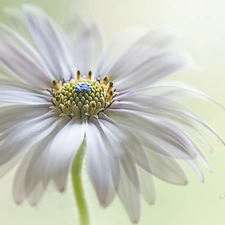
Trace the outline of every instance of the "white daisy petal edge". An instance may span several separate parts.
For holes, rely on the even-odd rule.
[[[1,134],[0,145],[0,176],[4,175],[20,161],[13,184],[13,195],[15,202],[19,204],[26,200],[32,205],[36,205],[43,195],[50,182],[54,181],[59,191],[65,191],[68,174],[71,169],[71,165],[84,140],[86,144],[87,171],[101,206],[106,207],[118,196],[130,219],[134,224],[139,221],[141,213],[141,195],[150,204],[154,204],[156,197],[154,181],[154,176],[171,184],[183,185],[187,184],[187,177],[179,162],[183,161],[193,170],[203,183],[204,177],[198,165],[200,163],[211,171],[210,165],[200,149],[199,144],[212,152],[206,133],[223,142],[222,138],[204,121],[177,101],[184,98],[195,97],[207,100],[213,100],[197,90],[186,86],[180,86],[178,82],[162,84],[161,79],[180,71],[197,67],[190,57],[183,53],[177,52],[168,52],[164,50],[178,35],[172,30],[160,30],[149,32],[141,32],[132,36],[131,28],[121,32],[106,48],[103,42],[103,36],[98,26],[91,22],[86,22],[78,16],[73,17],[68,26],[69,33],[62,30],[42,9],[26,3],[23,7],[24,18],[20,18],[23,28],[27,23],[26,31],[30,31],[30,38],[24,37],[0,23],[0,61],[12,73],[12,77],[2,76],[0,80],[0,130]],[[7,11],[12,21],[16,20],[8,7]],[[126,41],[121,49],[121,40]],[[32,39],[33,43],[27,42]]]

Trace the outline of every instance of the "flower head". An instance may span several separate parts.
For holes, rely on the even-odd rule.
[[[197,144],[200,143],[211,150],[211,146],[203,134],[205,130],[220,139],[217,133],[204,121],[180,104],[178,100],[195,94],[207,98],[204,94],[188,87],[175,83],[159,83],[163,78],[180,71],[191,68],[195,65],[189,57],[182,53],[164,51],[165,47],[174,39],[174,33],[170,31],[159,30],[134,37],[127,31],[119,35],[127,35],[123,45],[116,45],[121,39],[117,38],[105,48],[103,44],[101,32],[95,24],[77,19],[71,22],[68,35],[40,9],[31,5],[24,5],[23,9],[28,29],[34,43],[34,47],[20,35],[4,25],[0,24],[0,60],[7,69],[12,72],[13,77],[1,76],[0,81],[0,113],[1,117],[0,124],[1,139],[0,152],[0,163],[2,171],[6,172],[15,165],[15,161],[19,156],[21,160],[16,173],[13,186],[13,196],[16,203],[21,203],[26,199],[33,205],[37,204],[52,179],[60,192],[65,189],[68,175],[72,162],[84,140],[86,144],[87,160],[87,170],[100,203],[104,207],[108,206],[113,200],[114,196],[118,195],[128,215],[132,222],[138,222],[141,210],[141,194],[149,204],[155,203],[155,190],[153,176],[170,183],[180,185],[185,185],[188,179],[178,161],[181,160],[189,166],[203,182],[204,177],[196,162],[201,163],[210,170],[210,166]]]

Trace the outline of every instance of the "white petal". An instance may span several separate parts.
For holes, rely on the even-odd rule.
[[[210,166],[206,159],[202,153],[193,142],[185,136],[182,131],[176,128],[171,128],[174,126],[164,126],[167,124],[162,120],[155,128],[154,120],[149,121],[138,115],[133,114],[128,111],[123,115],[120,110],[112,114],[111,114],[117,120],[123,124],[130,126],[137,130],[136,133],[140,133],[138,136],[143,143],[145,145],[149,148],[158,152],[164,155],[168,155],[168,154],[161,145],[165,144],[165,147],[169,149],[175,156],[185,160],[186,159],[195,158],[197,161],[199,156],[202,163],[210,170],[211,170]],[[200,178],[202,180],[204,179],[201,173],[196,164],[190,165],[189,160],[187,162]],[[141,134],[139,130],[146,131],[146,135],[142,132]],[[126,120],[123,119],[126,114]],[[155,143],[155,140],[158,140],[158,143]],[[149,139],[148,137],[149,134]]]
[[[146,152],[148,156],[153,173],[153,175],[165,181],[173,184],[182,185],[186,185],[187,183],[187,179],[185,174],[183,171],[182,167],[171,157],[164,156],[161,154],[159,154],[154,151],[148,150],[150,151],[146,151]]]
[[[164,85],[155,85],[150,87],[150,89],[159,89],[164,88],[162,89],[168,88],[173,90],[175,89],[179,89],[186,92],[191,93],[197,97],[214,103],[224,110],[225,108],[219,103],[205,94],[201,92],[186,85],[187,86],[183,86],[171,85],[166,84]],[[213,134],[214,138],[218,139],[219,140],[224,144],[225,144],[225,142],[216,131],[212,128],[204,121],[195,115],[191,115],[190,113],[186,112],[186,116],[190,117],[198,122],[204,127],[205,127],[204,132],[210,136],[210,134]]]
[[[80,31],[81,27],[83,27],[85,23],[85,22],[81,16],[75,13],[74,14],[73,13],[66,23],[65,26],[65,30],[69,37],[73,44],[74,42],[75,44],[77,36]]]
[[[153,91],[160,91],[160,95],[163,95],[163,93],[164,93],[169,90],[179,93],[179,95],[183,93],[181,92],[185,92],[186,93],[186,97],[191,97],[193,96],[203,100],[215,103],[218,106],[224,110],[225,109],[223,105],[222,105],[218,102],[209,96],[202,92],[188,85],[181,82],[175,81],[171,81],[173,82],[167,82],[163,84],[151,85],[153,86],[143,88],[138,91],[145,91],[145,93],[149,93]],[[164,95],[167,96],[165,93]]]
[[[28,149],[51,132],[54,127],[58,124],[59,120],[58,118],[53,116],[53,118],[51,112],[33,119],[28,120],[19,124],[11,130],[9,129],[10,132],[7,133],[7,136],[5,135],[3,143],[1,144],[0,155],[0,163],[1,165],[7,162],[21,152]],[[3,138],[3,135],[0,137]]]
[[[115,118],[118,120],[123,124],[125,124],[134,128],[137,128],[150,134],[153,136],[155,135],[173,145],[178,147],[179,148],[183,150],[181,151],[187,152],[190,156],[194,158],[197,156],[197,158],[207,169],[211,170],[211,168],[207,160],[196,144],[180,129],[174,124],[171,123],[165,120],[161,117],[160,119],[156,116],[146,117],[146,115],[141,116],[140,112],[139,114],[138,114],[134,112],[126,110],[118,110],[113,112],[113,115],[117,117]],[[110,109],[109,111],[114,111]],[[126,117],[126,120],[123,119]]]
[[[127,174],[122,166],[120,166],[120,172],[121,176],[120,181],[118,192],[117,192],[120,199],[130,219],[132,223],[138,223],[139,219],[140,219],[141,209],[141,196],[139,191],[137,191],[136,187],[132,184],[130,180],[127,176]]]
[[[29,151],[33,152],[32,156],[25,172],[25,176],[24,180],[21,179],[20,183],[24,182],[26,196],[28,200],[31,205],[36,205],[40,199],[40,198],[47,187],[52,177],[52,171],[50,167],[49,169],[49,161],[51,161],[51,156],[48,150],[49,146],[50,148],[49,142],[51,142],[53,137],[54,137],[55,131],[53,131],[48,137],[35,144]],[[21,172],[18,176],[22,176]],[[23,164],[23,161],[20,163]]]
[[[203,175],[196,162],[194,160],[198,158],[196,157],[191,156],[188,152],[185,152],[178,148],[174,145],[171,145],[171,144],[156,137],[152,138],[150,138],[148,134],[143,132],[140,132],[140,136],[138,135],[143,144],[143,145],[152,150],[165,156],[174,158],[178,158],[182,160],[192,169],[202,182],[204,181],[204,179]]]
[[[198,165],[195,161],[190,159],[187,159],[183,161],[194,171],[194,172],[198,177],[202,183],[203,181],[204,183],[204,176],[201,170]]]
[[[26,182],[26,174],[33,155],[33,151],[29,151],[27,155],[24,158],[22,162],[17,170],[14,178],[13,187],[13,196],[14,200],[17,204],[21,204],[26,198],[28,199],[31,205],[36,205],[36,204],[40,199],[44,192],[47,186],[44,186],[42,182],[37,182],[37,183],[36,187],[32,190],[30,191],[29,196],[27,192],[26,194],[27,189]],[[36,177],[36,174],[35,173],[32,175]]]
[[[34,41],[36,44],[44,59],[45,59],[54,75],[57,80],[61,80],[63,78],[67,81],[73,74],[75,70],[76,72],[72,59],[71,50],[71,46],[68,46],[68,40],[66,40],[66,36],[63,32],[47,15],[46,13],[39,8],[29,4],[24,4],[23,9],[29,29]]]
[[[100,121],[100,123],[104,123],[104,125],[108,127],[108,129],[115,135],[113,136],[117,136],[117,139],[121,141],[127,148],[131,153],[136,162],[139,166],[143,168],[149,172],[151,171],[147,157],[141,143],[135,135],[130,131],[124,127],[117,124],[112,120],[109,117],[103,116],[104,114],[102,116],[106,121]],[[109,122],[107,124],[106,120],[107,121]]]
[[[82,28],[80,32],[77,37],[75,47],[75,62],[78,69],[80,70],[81,74],[83,74],[87,75],[90,70],[94,70],[93,66],[96,64],[96,60],[99,55],[101,50],[102,50],[103,46],[102,36],[100,30],[96,24],[92,23],[86,23]]]
[[[153,175],[157,176],[161,179],[163,179],[169,182],[177,184],[186,184],[187,180],[185,175],[182,169],[179,165],[172,157],[168,157],[158,154],[154,152],[149,151],[145,153],[150,157],[148,157],[151,167],[153,174]],[[137,129],[139,130],[146,129],[146,131],[154,125],[150,123],[148,123],[148,120],[144,120],[143,118],[139,116],[133,115],[130,113],[126,113],[126,120],[121,120],[121,123],[126,122],[128,122],[127,126],[128,125],[133,126]],[[159,130],[163,129],[163,132],[166,132],[165,128],[161,127],[158,127]],[[164,176],[165,172],[166,170],[170,176]],[[184,138],[176,133],[177,136],[180,136],[181,140]],[[175,136],[171,133],[172,137],[174,137]],[[121,112],[115,112],[119,114]],[[157,129],[155,131],[157,134]],[[159,169],[162,167],[162,170]],[[155,161],[153,159],[154,157]],[[157,162],[158,164],[155,163]]]
[[[177,146],[172,144],[168,141],[160,138],[156,135],[153,135],[146,132],[136,131],[136,134],[140,140],[142,144],[146,147],[150,148],[150,149],[166,156],[170,156],[166,150],[164,149],[166,149],[171,152],[174,157],[177,157],[185,160],[186,159],[193,159],[197,156],[193,153],[194,154],[189,154],[189,152],[185,151]]]
[[[0,24],[0,35],[2,39],[7,40],[14,43],[17,46],[24,51],[30,56],[39,64],[46,70],[47,69],[46,66],[45,62],[43,60],[33,47],[21,36],[13,30],[3,24]],[[49,74],[49,71],[48,72]]]
[[[17,204],[21,204],[26,198],[25,185],[25,181],[24,183],[26,171],[33,153],[34,152],[29,151],[25,158],[24,157],[23,163],[21,163],[16,172],[13,183],[13,196],[14,200]]]
[[[0,178],[1,178],[11,170],[11,169],[17,165],[21,157],[22,157],[21,154],[18,154],[17,156],[13,158],[9,161],[2,165],[1,164],[0,171]]]
[[[109,170],[109,166],[105,165],[109,160],[104,149],[106,147],[102,141],[96,126],[92,123],[88,123],[87,126],[86,130],[87,150],[87,161],[88,171],[89,175],[94,187],[99,200],[100,204],[104,207],[108,206],[112,201],[115,194],[115,192],[110,181],[111,180],[110,175],[111,171]],[[98,140],[100,141],[95,141]]]
[[[98,62],[95,75],[95,79],[99,75],[103,76],[109,74],[106,74],[108,68],[111,68],[111,64],[112,66],[118,58],[119,57],[131,46],[144,35],[147,33],[147,30],[145,29],[133,27],[129,27],[127,28],[122,30],[109,42],[105,51],[103,51]],[[119,46],[117,47],[114,46]]]
[[[1,89],[0,90],[0,102],[3,103],[14,103],[20,105],[18,104],[37,105],[42,105],[48,107],[52,105],[50,101],[50,97],[45,94],[41,94],[30,92],[25,89],[14,86],[8,85],[2,85],[0,84]]]
[[[55,136],[50,148],[49,151],[51,151],[51,158],[50,162],[54,180],[59,190],[60,191],[64,191],[66,186],[67,179],[70,167],[73,160],[83,141],[84,137],[84,125],[79,123],[73,119],[73,120],[69,121]]]
[[[98,139],[99,142],[101,142],[102,150],[103,157],[100,157],[101,162],[108,171],[110,171],[113,183],[117,191],[118,189],[120,176],[119,167],[119,155],[121,155],[114,151],[114,141],[110,139],[108,139],[107,135],[103,129],[101,122],[101,120],[92,120],[92,121],[96,126],[96,128],[97,130],[95,134],[99,136]]]
[[[25,19],[23,14],[21,8],[17,7],[5,7],[3,10],[10,22],[11,28],[12,26],[14,30],[22,36],[27,38],[26,39],[29,41],[31,41],[31,38],[27,28]]]
[[[52,126],[50,131],[48,128],[48,135],[41,138],[39,136],[39,141],[32,145],[27,154],[24,158],[19,167],[15,178],[14,185],[14,197],[16,202],[21,203],[27,197],[31,205],[36,205],[40,199],[48,185],[53,176],[54,171],[51,165],[51,160],[53,153],[50,147],[53,140],[59,129],[64,126],[67,120],[59,119],[57,122],[56,126]],[[24,197],[20,200],[19,194]],[[19,177],[20,179],[16,178]]]
[[[4,64],[7,67],[17,76],[23,80],[24,82],[40,88],[48,88],[51,83],[52,80],[48,77],[46,71],[44,71],[42,67],[30,56],[29,55],[19,48],[13,43],[8,41],[1,38],[0,39],[0,59]]]
[[[136,111],[136,113],[143,112],[160,117],[169,121],[177,125],[180,129],[185,131],[192,139],[195,139],[205,146],[208,150],[212,152],[212,148],[210,144],[207,140],[203,135],[201,131],[202,124],[204,128],[209,127],[209,131],[211,131],[213,136],[218,136],[216,132],[209,126],[205,126],[206,123],[187,109],[176,103],[166,98],[157,96],[141,98],[136,96],[132,94],[130,99],[124,96],[119,96],[119,102],[116,101],[112,104],[111,109],[126,109]]]
[[[165,47],[171,43],[178,35],[176,34],[178,33],[171,29],[162,29],[164,30],[158,29],[160,30],[155,30],[151,32],[149,32],[140,38],[124,53],[119,57],[116,60],[111,66],[106,69],[105,74],[110,74],[110,79],[113,80],[117,79],[120,75],[120,79],[124,74],[132,73],[137,67],[141,67],[146,61],[148,61],[155,56],[159,55]]]
[[[1,89],[4,89],[4,91],[10,89],[12,89],[18,91],[25,92],[29,93],[29,92],[33,94],[40,94],[44,96],[42,97],[46,96],[44,97],[49,100],[49,99],[51,96],[49,91],[48,90],[48,89],[43,88],[39,88],[31,86],[32,85],[27,85],[27,84],[15,78],[9,77],[8,78],[4,77],[5,78],[0,78],[0,81]]]
[[[38,117],[43,115],[50,111],[48,107],[40,107],[40,105],[15,105],[11,106],[9,106],[1,107],[0,118],[4,118],[1,120],[0,121],[0,133],[3,133],[14,126],[18,126],[19,123]]]
[[[178,158],[184,160],[184,162],[189,165],[197,175],[202,182],[204,181],[204,178],[202,173],[198,166],[194,160],[198,160],[198,152],[192,150],[194,149],[189,149],[188,151],[184,148],[178,147],[172,143],[170,143],[171,139],[165,140],[161,139],[161,138],[154,133],[154,132],[150,134],[146,132],[143,132],[139,130],[135,129],[135,133],[140,140],[143,145],[156,152],[164,155],[168,157],[173,157]],[[208,168],[208,163],[207,166]]]
[[[217,132],[204,121],[186,108],[179,104],[167,98],[167,96],[155,96],[155,93],[152,93],[135,91],[130,93],[120,95],[115,97],[115,101],[110,108],[115,109],[128,109],[133,111],[150,113],[151,115],[160,116],[165,119],[168,119],[184,128],[188,132],[190,136],[192,136],[201,142],[211,151],[213,151],[209,143],[204,137],[201,133],[206,133],[207,135],[212,136],[220,141],[224,142]]]
[[[14,200],[17,204],[21,204],[27,197],[31,205],[35,205],[40,198],[43,194],[47,186],[44,187],[43,183],[39,182],[37,182],[36,188],[31,191],[30,190],[29,196],[27,192],[26,194],[27,189],[26,184],[26,174],[33,155],[33,151],[29,151],[24,158],[21,163],[16,172],[13,183],[13,196]],[[36,173],[34,173],[33,176],[36,176]]]
[[[109,123],[103,120],[99,120],[99,122],[103,131],[105,134],[105,138],[110,141],[107,143],[112,147],[122,166],[127,175],[130,179],[131,181],[137,189],[138,190],[140,190],[140,184],[137,171],[136,164],[135,160],[133,156],[124,144],[122,139],[120,137],[116,137],[115,134],[117,130],[113,130],[113,132],[112,133],[112,129],[109,125]]]
[[[143,169],[139,167],[138,168],[138,172],[140,180],[141,186],[141,191],[144,198],[147,202],[150,205],[155,203],[156,197],[156,193],[155,189],[154,180],[152,174],[149,173]]]
[[[36,205],[40,199],[48,185],[50,181],[60,170],[65,165],[69,167],[70,163],[73,159],[69,153],[69,163],[64,161],[66,159],[62,157],[64,155],[61,148],[62,144],[62,138],[61,141],[61,145],[55,148],[54,142],[58,132],[61,128],[65,129],[65,124],[67,124],[68,120],[62,120],[64,119],[58,121],[57,127],[45,138],[35,145],[29,150],[34,152],[33,154],[26,172],[25,181],[24,179],[25,185],[26,195],[31,205]],[[68,174],[64,174],[66,179]],[[61,152],[58,151],[60,147]],[[58,159],[61,158],[61,161]],[[81,140],[80,142],[82,142],[82,138]]]
[[[46,189],[48,184],[44,184],[41,182],[39,182],[35,187],[28,197],[27,196],[28,202],[31,204],[29,205],[36,206],[38,202],[39,202],[44,193]]]
[[[18,52],[24,52],[35,62],[35,66],[36,65],[38,64],[38,68],[42,70],[42,73],[38,75],[40,76],[42,75],[46,76],[46,80],[50,80],[50,81],[54,80],[54,77],[50,72],[46,64],[33,47],[25,40],[15,32],[2,24],[0,24],[0,39],[8,43],[9,47],[10,45],[17,46],[15,47],[21,51]]]
[[[132,90],[152,85],[154,83],[166,77],[179,71],[187,69],[194,68],[194,64],[190,57],[183,53],[173,52],[171,53],[164,53],[154,57],[149,60],[145,62],[140,66],[135,67],[131,72],[129,71],[124,72],[122,77],[119,77],[113,81],[115,81],[117,90]]]

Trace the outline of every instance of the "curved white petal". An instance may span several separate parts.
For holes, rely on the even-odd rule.
[[[18,154],[18,155],[10,160],[4,164],[0,166],[0,178],[1,178],[6,174],[13,168],[17,165],[22,156],[22,154]]]
[[[112,66],[120,56],[125,52],[138,40],[146,34],[147,34],[147,30],[142,28],[133,27],[129,27],[122,30],[116,35],[112,38],[112,40],[108,43],[107,48],[103,50],[99,58],[96,68],[95,78],[97,78],[99,75],[103,77],[105,75],[110,75],[108,74],[104,74],[106,73],[108,68],[111,68],[111,64]]]
[[[1,165],[7,162],[21,152],[28,149],[37,142],[39,141],[47,135],[53,130],[60,120],[60,119],[56,117],[51,113],[46,114],[33,119],[28,120],[24,122],[20,123],[11,130],[10,129],[6,132],[7,134],[3,133],[3,135],[1,135],[2,141],[1,147],[0,150],[0,165]]]
[[[25,52],[31,58],[35,61],[35,63],[39,65],[42,69],[44,73],[47,77],[47,81],[49,78],[51,81],[55,78],[54,77],[49,70],[45,62],[44,61],[32,46],[22,37],[18,34],[9,28],[2,24],[0,24],[0,36],[2,40],[7,41],[14,44],[19,49],[23,52]]]
[[[33,142],[31,147],[26,155],[23,159],[17,171],[14,182],[14,198],[17,203],[21,203],[26,197],[31,205],[36,205],[40,199],[48,185],[50,181],[53,177],[54,170],[51,159],[52,157],[51,144],[60,127],[62,127],[69,121],[64,119],[58,120],[56,125],[51,127],[51,129],[47,129],[48,135],[41,138],[39,135],[39,140],[35,143]],[[19,196],[21,193],[22,198]]]
[[[162,179],[172,183],[179,184],[186,184],[187,180],[185,175],[182,169],[179,165],[172,157],[168,157],[158,154],[155,152],[147,151],[146,154],[148,155],[148,159],[150,163],[152,170],[153,175],[154,175]],[[127,122],[133,124],[130,126],[135,126],[137,130],[138,129],[147,129],[152,126],[154,125],[148,122],[150,121],[144,119],[137,116],[132,115],[131,113],[127,113],[126,118],[127,118],[125,123]],[[167,175],[169,174],[169,177],[165,176],[164,177],[165,171],[167,171]],[[163,129],[162,125],[159,129]],[[157,134],[157,128],[155,131]],[[165,128],[163,132],[166,132]],[[151,132],[147,132],[150,133],[151,135]],[[130,121],[128,119],[129,117]],[[159,169],[162,168],[162,170]],[[140,120],[142,119],[143,121]]]
[[[71,119],[63,128],[61,128],[55,136],[53,140],[49,150],[51,154],[51,159],[49,164],[51,165],[51,169],[53,174],[53,178],[60,192],[65,190],[68,175],[71,164],[84,139],[85,132],[85,128],[83,123],[78,123],[75,119]]]
[[[117,192],[120,199],[130,219],[132,223],[138,223],[141,213],[141,197],[140,193],[130,180],[127,175],[127,174],[124,170],[123,166],[120,165],[120,172],[121,176],[118,190]]]
[[[114,192],[111,186],[112,184],[110,181],[110,174],[111,172],[106,164],[108,160],[106,153],[104,149],[106,145],[102,145],[102,141],[95,124],[91,123],[88,123],[86,127],[86,132],[87,154],[87,163],[88,171],[89,175],[94,187],[100,203],[103,207],[106,207],[113,199],[115,191]],[[98,141],[95,140],[100,140]]]
[[[145,170],[139,167],[138,168],[138,172],[140,180],[141,186],[141,191],[143,196],[147,203],[151,205],[155,203],[156,197],[156,192],[154,183],[154,179],[152,175]]]
[[[108,189],[109,182],[105,175],[108,173],[106,168],[110,168],[106,165],[104,169],[104,161],[106,164],[105,157],[95,158],[101,153],[97,147],[99,142],[96,142],[96,137],[100,137],[95,135],[99,133],[103,134],[99,141],[100,143],[104,138],[106,144],[108,139],[108,148],[114,147],[113,148],[119,160],[119,181],[118,185],[115,178],[113,179],[116,191],[128,215],[132,222],[137,223],[140,217],[141,207],[140,189],[138,175],[136,170],[134,166],[134,161],[131,155],[127,149],[120,147],[124,147],[123,145],[117,144],[118,140],[113,139],[111,135],[111,138],[106,131],[110,129],[110,128],[104,125],[100,119],[99,121],[100,127],[92,124],[88,124],[87,131],[87,147],[89,152],[96,148],[95,153],[88,159],[93,161],[92,168],[89,164],[89,173],[93,173],[93,181],[96,182],[96,191],[102,191],[102,193],[99,193],[98,196],[105,192],[105,196],[100,196],[104,199],[107,197],[106,192]],[[92,126],[92,132],[88,131],[89,128],[90,130]],[[106,149],[110,153],[113,151]],[[110,167],[115,170],[115,168]],[[98,186],[101,185],[101,187]]]
[[[190,57],[183,53],[175,52],[170,52],[168,53],[164,53],[149,59],[144,62],[140,65],[138,65],[131,71],[125,71],[122,77],[119,77],[113,81],[115,81],[115,85],[118,91],[129,90],[133,90],[144,87],[145,88],[162,79],[166,77],[179,71],[187,69],[194,68],[195,64],[193,62]],[[121,73],[119,70],[117,73]]]
[[[148,150],[150,151],[146,151],[146,153],[150,162],[151,168],[152,166],[153,175],[165,181],[173,184],[182,185],[186,185],[188,181],[187,180],[186,176],[182,168],[172,157],[168,157],[158,153],[154,151]]]
[[[0,38],[0,59],[7,68],[26,83],[39,88],[48,88],[52,81],[45,70],[30,56],[25,52],[21,49],[17,47],[14,43],[8,41],[8,40]]]
[[[0,102],[3,103],[13,103],[18,104],[37,105],[42,105],[48,107],[52,105],[48,96],[41,94],[30,92],[26,90],[13,86],[5,85],[0,85],[1,88],[0,93]]]
[[[48,150],[48,149],[53,138],[56,133],[55,130],[48,135],[48,137],[40,141],[34,145],[32,147],[29,151],[33,153],[26,170],[25,175],[24,180],[22,179],[16,184],[20,186],[20,183],[24,182],[24,187],[27,199],[31,205],[35,205],[37,204],[48,185],[52,177],[52,170],[51,170],[49,161],[51,160],[51,156]],[[18,177],[23,176],[23,174],[19,173],[21,174],[17,174]],[[27,159],[26,158],[20,163],[23,164],[23,161]]]
[[[215,137],[221,139],[219,135],[208,125],[200,118],[191,112],[187,109],[178,104],[168,99],[157,96],[150,97],[146,98],[141,98],[134,96],[128,99],[124,98],[121,102],[121,97],[119,102],[115,101],[110,108],[115,109],[126,109],[134,111],[137,113],[142,113],[144,112],[154,116],[161,117],[165,120],[165,119],[177,125],[180,129],[184,130],[191,139],[194,139],[202,144],[212,153],[212,148],[210,144],[204,136],[202,129],[208,128],[208,132]]]
[[[9,129],[18,126],[18,124],[23,123],[21,122],[27,121],[31,119],[36,118],[45,114],[50,111],[48,107],[42,107],[39,105],[11,105],[13,106],[9,106],[1,107],[0,116],[0,118],[4,118],[1,120],[0,121],[0,133],[4,133],[5,132]],[[2,139],[2,135],[1,137],[0,139]]]
[[[154,136],[160,140],[163,140],[162,144],[166,142],[168,143],[166,146],[170,145],[170,149],[174,154],[183,159],[193,158],[197,159],[198,161],[200,157],[200,162],[210,170],[211,170],[210,166],[206,159],[202,153],[198,148],[181,130],[176,127],[173,128],[173,126],[168,124],[164,120],[156,122],[157,121],[156,117],[150,120],[143,116],[142,117],[138,115],[125,110],[120,110],[109,114],[123,124],[132,128],[147,132],[150,136],[154,140]],[[147,141],[147,135],[145,140],[144,138],[145,136],[139,135],[140,138],[147,147],[154,146],[154,141],[150,141]],[[158,151],[158,150],[162,150],[159,145],[156,149],[157,143],[154,148]],[[203,180],[202,176],[200,176],[200,179]],[[108,110],[112,112],[114,110]],[[126,117],[126,120],[123,119]],[[199,174],[199,171],[196,172]],[[138,135],[138,130],[137,133]]]
[[[162,118],[159,119],[157,116],[149,116],[149,117],[143,114],[143,116],[134,112],[127,110],[119,110],[115,111],[110,109],[111,115],[116,116],[116,120],[119,120],[121,123],[131,127],[135,127],[152,135],[156,135],[161,138],[178,147],[184,151],[184,152],[188,152],[188,154],[194,157],[198,156],[198,160],[200,160],[203,165],[210,170],[211,170],[211,168],[208,162],[203,154],[193,141],[180,129],[174,124],[171,123],[167,121]],[[123,119],[126,117],[126,120]]]
[[[11,27],[16,31],[22,36],[26,38],[28,41],[32,41],[31,38],[31,37],[27,28],[25,19],[23,14],[21,8],[12,6],[8,7],[4,7],[4,9],[3,10],[7,17],[10,22]]]
[[[71,51],[71,47],[68,40],[63,32],[47,15],[46,13],[39,8],[33,5],[29,4],[23,4],[23,10],[25,15],[29,30],[35,43],[37,46],[43,57],[46,61],[51,70],[55,77],[58,81],[63,79],[69,80],[73,75],[76,70],[74,66],[74,63],[72,59]]]
[[[100,157],[102,164],[109,171],[110,171],[113,183],[116,190],[118,190],[119,182],[120,178],[119,163],[120,157],[119,159],[120,153],[119,155],[117,151],[115,151],[114,140],[111,139],[107,137],[107,134],[106,134],[104,129],[103,128],[100,120],[93,120],[92,118],[92,122],[96,125],[96,133],[94,134],[98,135],[99,138],[98,139],[101,144],[102,148],[102,157]],[[106,145],[107,147],[107,148],[105,147]]]
[[[139,140],[131,131],[124,127],[117,124],[112,120],[108,117],[106,117],[103,113],[102,117],[105,120],[101,120],[100,123],[101,124],[103,123],[110,131],[114,136],[124,144],[131,153],[133,157],[138,165],[146,170],[146,171],[151,172],[151,171],[147,157],[144,150],[142,146],[142,144]]]
[[[195,153],[191,153],[184,151],[176,146],[167,141],[161,139],[156,136],[152,137],[147,133],[139,131],[136,131],[136,134],[143,144],[146,147],[156,152],[168,157],[178,158],[182,160],[192,169],[202,182],[204,181],[204,177],[200,169],[195,161],[193,161],[197,159],[197,155]]]
[[[131,181],[137,189],[139,192],[140,188],[140,184],[137,171],[135,159],[133,155],[130,152],[123,141],[122,137],[119,137],[115,136],[115,132],[117,132],[117,131],[114,126],[114,130],[112,130],[112,128],[109,123],[104,120],[99,120],[99,123],[105,135],[105,137],[108,141],[108,144],[112,147],[116,157],[118,157],[119,160],[124,170],[127,174]],[[145,168],[148,168],[148,165],[145,165]]]
[[[48,172],[46,173],[45,163],[44,162],[50,158],[44,159],[43,157],[39,162],[40,157],[41,156],[37,154],[39,147],[44,147],[45,150],[46,146],[46,139],[43,141],[39,142],[32,146],[32,147],[23,159],[18,169],[17,169],[13,184],[13,195],[14,199],[17,204],[21,204],[26,198],[32,206],[36,205],[40,199],[44,192],[50,180],[51,176]],[[50,141],[49,139],[47,143]]]
[[[212,136],[217,139],[224,143],[223,139],[222,139],[218,133],[203,120],[192,112],[187,109],[180,104],[170,99],[166,96],[156,95],[156,93],[148,92],[137,91],[133,91],[133,92],[125,94],[120,95],[115,97],[115,101],[110,108],[115,109],[127,109],[139,112],[143,112],[160,117],[167,119],[175,123],[180,125],[185,126],[185,131],[189,132],[190,135],[193,136],[201,142],[211,151],[213,151],[209,143],[204,137],[201,133],[206,133],[207,135]]]
[[[149,32],[141,37],[129,48],[120,56],[113,62],[112,60],[112,64],[104,71],[105,74],[109,74],[111,80],[115,80],[119,79],[124,75],[132,73],[137,67],[141,67],[146,61],[148,61],[155,56],[159,55],[165,47],[166,47],[178,36],[177,32],[171,29],[158,29],[160,30],[156,30]]]
[[[225,108],[225,107],[214,99],[209,96],[203,92],[199,91],[201,90],[196,89],[191,86],[179,81],[171,81],[169,82],[165,82],[161,84],[156,84],[149,86],[143,87],[137,90],[134,90],[134,92],[144,95],[148,95],[147,96],[155,94],[156,95],[165,96],[169,96],[168,93],[173,92],[177,94],[175,94],[176,98],[174,99],[179,99],[179,97],[184,97],[188,98],[192,97],[196,97],[199,99],[201,99],[207,101],[212,102],[224,110]],[[131,91],[130,91],[129,94],[133,92]],[[127,94],[126,92],[125,95]]]
[[[21,163],[16,172],[13,183],[13,196],[14,200],[17,204],[21,204],[26,198],[25,185],[25,181],[24,183],[26,171],[28,167],[29,163],[33,153],[32,151],[29,151],[26,155],[24,159],[23,158],[23,163]]]

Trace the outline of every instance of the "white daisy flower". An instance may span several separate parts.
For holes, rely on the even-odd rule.
[[[132,223],[138,223],[141,212],[141,195],[150,204],[154,203],[156,198],[153,176],[172,184],[183,185],[187,184],[187,178],[179,163],[180,159],[194,171],[201,181],[205,181],[203,175],[197,164],[198,161],[211,171],[210,166],[202,152],[199,146],[204,146],[211,151],[212,149],[204,134],[206,131],[222,141],[218,134],[203,120],[180,104],[179,100],[193,95],[209,99],[204,94],[187,86],[182,86],[178,83],[159,83],[163,79],[172,74],[195,66],[192,60],[183,53],[164,51],[165,47],[174,39],[174,32],[159,30],[133,36],[127,31],[121,33],[105,48],[103,44],[101,32],[96,24],[79,19],[71,20],[68,35],[40,9],[32,5],[25,4],[23,10],[27,26],[33,40],[35,47],[17,33],[2,24],[0,26],[0,59],[3,65],[12,73],[14,77],[1,76],[0,81],[0,113],[1,117],[0,124],[1,140],[0,155],[1,175],[3,175],[16,165],[16,161],[21,160],[14,179],[13,190],[13,197],[16,203],[20,204],[27,199],[31,205],[35,205],[39,202],[49,183],[53,180],[59,191],[64,191],[66,186],[68,174],[72,169],[72,178],[76,195],[79,202],[79,194],[83,187],[76,192],[76,175],[80,173],[83,151],[80,154],[82,143],[86,144],[87,171],[101,206],[106,207],[112,202],[116,193],[120,199]],[[126,39],[121,46],[121,34]]]

